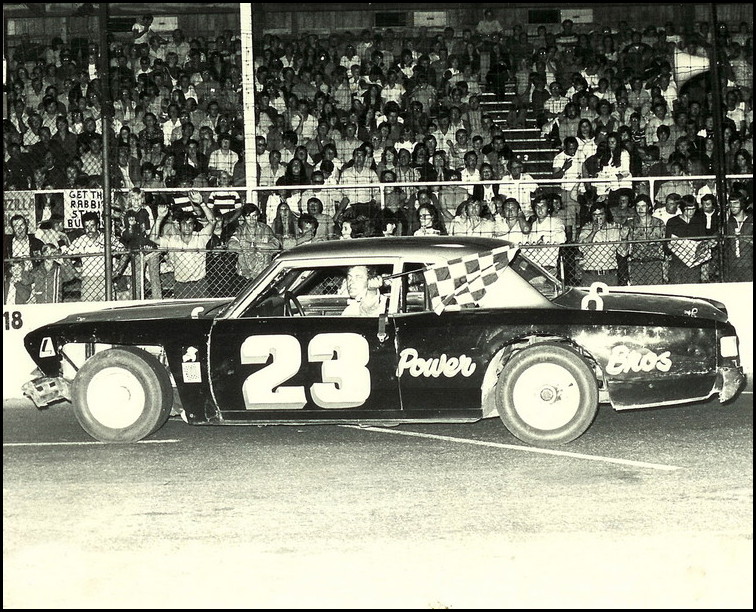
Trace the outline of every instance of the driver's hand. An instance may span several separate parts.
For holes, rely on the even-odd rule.
[[[383,276],[379,275],[377,277],[369,279],[367,285],[368,289],[379,290],[383,286],[384,282]]]

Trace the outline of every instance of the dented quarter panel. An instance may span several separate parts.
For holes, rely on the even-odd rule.
[[[643,325],[633,326],[611,323],[581,330],[573,336],[574,341],[590,353],[601,367],[612,404],[618,409],[678,402],[698,398],[708,397],[711,393],[716,379],[717,353],[716,329],[713,325],[706,327],[676,324],[673,320],[661,325]]]

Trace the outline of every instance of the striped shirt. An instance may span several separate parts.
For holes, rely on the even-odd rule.
[[[210,193],[208,203],[211,208],[218,213],[222,214],[233,210],[242,206],[242,200],[239,193],[235,191],[216,191]]]

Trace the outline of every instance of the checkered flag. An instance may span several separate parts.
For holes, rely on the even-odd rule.
[[[447,306],[453,304],[462,305],[473,304],[484,296],[488,286],[496,281],[501,270],[507,267],[519,248],[513,245],[508,245],[488,251],[451,260],[443,264],[435,266],[424,271],[424,276],[433,309],[439,316]]]

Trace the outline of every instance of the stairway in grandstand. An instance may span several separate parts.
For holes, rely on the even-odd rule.
[[[541,136],[541,131],[536,125],[532,111],[528,111],[525,129],[511,129],[506,126],[506,119],[511,107],[514,94],[514,84],[510,83],[507,87],[503,100],[496,97],[493,93],[485,92],[480,95],[482,113],[490,115],[495,123],[501,127],[507,142],[516,155],[520,156],[524,163],[524,171],[536,178],[551,178],[552,172],[552,161],[558,151]]]

